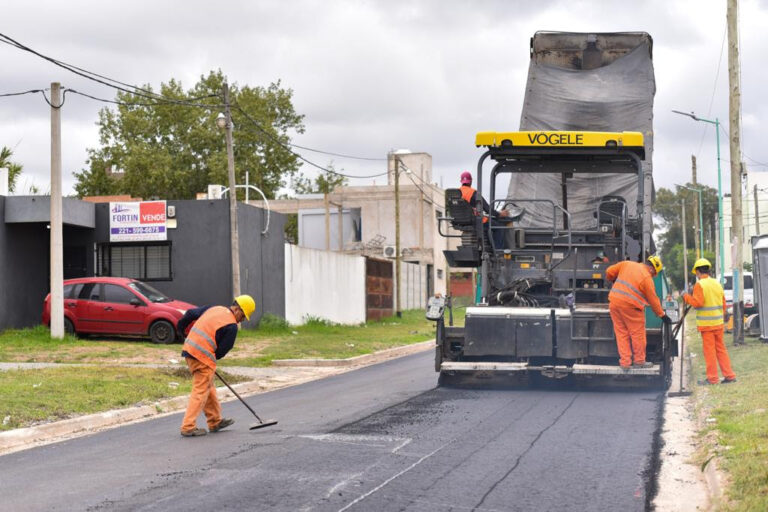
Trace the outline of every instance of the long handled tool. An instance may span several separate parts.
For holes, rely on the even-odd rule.
[[[271,420],[263,421],[256,413],[235,390],[227,383],[217,371],[215,371],[216,376],[226,385],[229,389],[245,406],[254,416],[259,422],[250,426],[248,430],[253,430],[267,427],[272,426],[277,424],[279,422],[276,420]]]
[[[668,396],[673,397],[689,396],[693,393],[684,390],[683,385],[684,364],[685,334],[683,334],[681,341],[680,356],[680,380],[679,391],[668,393]],[[684,322],[686,316],[691,308],[691,306],[686,304],[682,316],[676,325],[674,326],[671,337],[674,340],[679,332]]]

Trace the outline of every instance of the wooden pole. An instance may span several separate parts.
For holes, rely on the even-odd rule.
[[[233,148],[233,138],[232,133],[233,127],[230,108],[228,83],[224,81],[223,88],[224,102],[225,106],[226,126],[225,128],[228,171],[230,222],[231,256],[232,294],[235,297],[241,295],[240,280],[239,246],[236,187]]]
[[[732,266],[733,270],[733,338],[734,344],[744,344],[743,329],[743,230],[742,205],[742,175],[740,122],[741,116],[740,68],[739,55],[738,26],[738,0],[728,0],[727,8],[729,82],[730,89],[729,100],[730,152],[731,176],[731,213],[733,232],[731,243],[734,245]]]
[[[397,156],[393,154],[394,172],[395,211],[395,226],[396,268],[396,315],[399,319],[402,315],[401,304],[401,273],[400,220],[399,182],[399,160]]]

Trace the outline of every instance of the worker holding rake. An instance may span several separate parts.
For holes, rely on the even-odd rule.
[[[235,298],[231,306],[202,307],[188,310],[177,324],[177,332],[184,333],[191,324],[183,346],[182,355],[186,361],[193,378],[193,385],[188,404],[181,428],[181,436],[192,437],[206,435],[207,430],[197,428],[196,421],[202,409],[205,414],[210,432],[217,432],[233,424],[235,420],[228,418],[222,418],[220,404],[217,397],[214,381],[216,373],[217,360],[223,358],[234,345],[238,330],[238,324],[244,320],[248,319],[255,310],[255,301],[250,295],[241,295]]]

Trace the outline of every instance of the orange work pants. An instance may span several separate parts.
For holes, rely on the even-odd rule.
[[[610,314],[613,323],[619,357],[619,364],[623,367],[629,367],[632,363],[634,353],[634,363],[640,364],[645,362],[646,350],[646,342],[645,315],[644,310],[635,308],[612,304],[608,305]]]
[[[209,429],[218,425],[221,420],[221,407],[217,397],[216,390],[214,383],[215,374],[215,370],[195,359],[190,357],[185,357],[186,361],[193,378],[193,385],[188,404],[181,428],[182,432],[193,430],[197,427],[196,422],[197,418],[202,410],[205,414]]]
[[[731,379],[735,378],[735,374],[731,368],[729,355],[724,344],[724,330],[722,327],[716,330],[701,331],[703,352],[706,364],[706,375],[709,382],[714,384],[719,382],[718,373],[718,363],[723,376],[727,379]]]

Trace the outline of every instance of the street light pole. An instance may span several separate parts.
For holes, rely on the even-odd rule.
[[[718,211],[719,239],[722,244],[725,241],[724,232],[723,200],[721,170],[719,126],[719,119],[710,120],[699,117],[692,113],[688,113],[675,110],[671,112],[690,117],[695,121],[699,121],[715,125],[717,152],[718,178]],[[724,275],[725,269],[724,256],[724,252],[721,248],[720,253],[718,269],[719,278],[721,285],[724,284]]]

